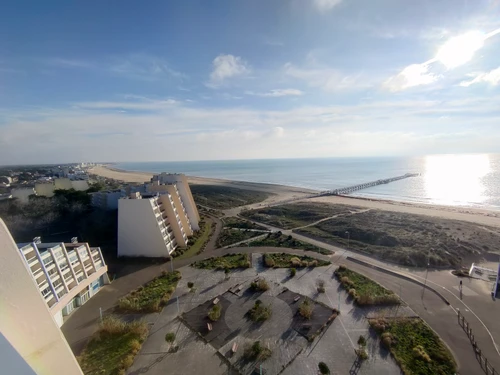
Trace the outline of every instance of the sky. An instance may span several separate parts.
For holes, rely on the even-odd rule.
[[[0,7],[0,165],[34,163],[206,160],[327,157],[419,155],[427,154],[500,152],[500,0],[284,0],[84,1],[19,1],[4,1]]]

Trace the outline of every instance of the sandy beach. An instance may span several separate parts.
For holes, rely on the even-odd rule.
[[[333,196],[328,196],[309,199],[311,201],[338,204],[343,204],[373,209],[404,213],[416,214],[455,220],[462,220],[488,226],[500,227],[500,212],[473,208],[419,204],[392,201]],[[199,177],[193,176],[188,176],[188,181],[193,184],[197,184],[218,185],[265,192],[273,194],[272,196],[262,203],[262,205],[268,205],[291,199],[305,198],[312,194],[317,193],[318,191],[307,189],[281,185],[267,184]],[[103,177],[129,182],[141,183],[150,180],[154,173],[127,171],[114,169],[110,166],[99,166],[92,168],[89,172]]]

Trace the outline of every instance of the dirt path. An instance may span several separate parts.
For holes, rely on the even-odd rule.
[[[210,252],[216,249],[217,248],[216,243],[223,226],[222,220],[221,219],[211,215],[205,215],[208,216],[216,225],[215,229],[212,234],[212,235],[205,248],[204,252]]]

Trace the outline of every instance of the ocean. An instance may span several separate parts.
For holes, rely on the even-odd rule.
[[[421,173],[419,177],[414,177],[362,190],[351,195],[361,197],[409,202],[481,208],[500,211],[500,154],[486,154],[460,155],[432,155],[420,157],[330,158],[306,159],[231,160],[223,161],[150,162],[126,162],[113,164],[115,168],[131,171],[183,173],[187,175],[245,181],[286,185],[313,189],[323,191],[401,175],[408,173]]]

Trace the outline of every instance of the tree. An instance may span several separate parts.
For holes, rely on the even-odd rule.
[[[222,308],[220,304],[215,304],[209,312],[208,315],[209,319],[215,322],[216,321],[220,319]]]
[[[319,370],[321,374],[326,375],[330,374],[330,372],[329,368],[324,362],[320,362],[318,365]]]
[[[171,344],[172,343],[175,341],[176,336],[174,332],[170,332],[165,335],[165,341]]]

